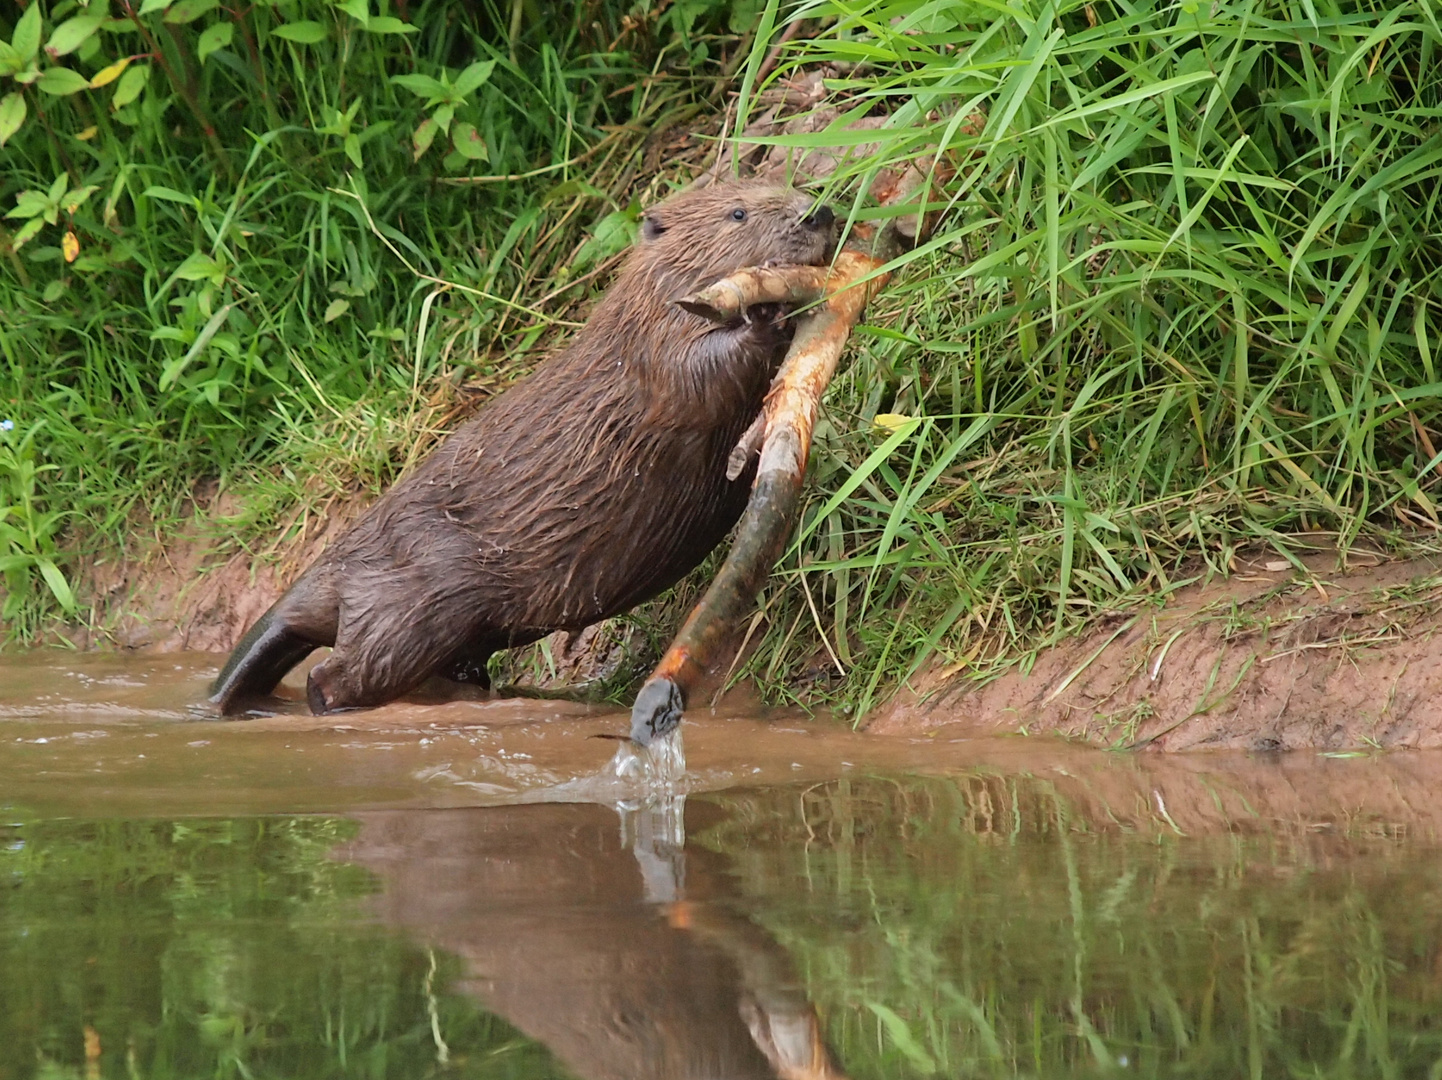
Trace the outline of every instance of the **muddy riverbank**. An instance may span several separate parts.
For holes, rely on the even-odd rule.
[[[607,786],[600,777],[629,715],[614,708],[522,699],[395,705],[336,717],[312,718],[296,702],[292,711],[261,719],[216,722],[195,706],[218,658],[202,654],[135,657],[44,651],[0,658],[0,788],[8,801],[59,815],[159,813],[172,814],[307,812],[343,801],[358,810],[624,799],[630,792]],[[1442,839],[1442,810],[1433,795],[1442,783],[1442,754],[1374,754],[1340,757],[1322,753],[1165,755],[1105,752],[1048,734],[976,736],[954,725],[934,726],[922,735],[856,733],[830,718],[787,711],[745,716],[700,709],[688,715],[686,792],[697,794],[745,786],[830,782],[872,774],[960,775],[1001,813],[1006,799],[988,786],[1021,774],[1041,780],[1101,831],[1203,834],[1412,835]]]
[[[1442,621],[1442,559],[1400,560],[1357,550],[1344,562],[1332,551],[1316,551],[1290,562],[1270,552],[1237,557],[1230,578],[1195,581],[1159,601],[1097,618],[1091,631],[1048,649],[982,686],[969,680],[966,663],[936,663],[866,718],[872,733],[963,736],[1054,732],[1101,747],[1170,751],[1220,749],[1266,751],[1310,748],[1334,751],[1442,747],[1442,647],[1435,630]],[[259,560],[245,551],[220,558],[199,536],[141,558],[93,564],[85,570],[95,602],[94,627],[71,635],[79,646],[160,655],[191,651],[224,653],[353,515],[341,510],[313,520],[300,515],[286,529],[295,536],[282,559]],[[626,650],[609,636],[591,632],[578,648],[556,648],[553,685],[564,686],[607,674]]]
[[[968,735],[1051,731],[1107,748],[1168,750],[1231,749],[1266,752],[1304,748],[1335,751],[1442,746],[1442,562],[1354,553],[1345,568],[1334,552],[1315,552],[1290,563],[1273,554],[1239,559],[1232,577],[1181,588],[1164,603],[1098,620],[1091,632],[1038,654],[1034,664],[981,687],[939,678],[894,700],[869,726],[874,733]]]

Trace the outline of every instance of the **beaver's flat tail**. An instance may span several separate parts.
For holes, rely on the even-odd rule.
[[[254,624],[233,651],[224,667],[210,688],[210,702],[218,707],[221,715],[233,715],[241,710],[245,701],[269,694],[288,672],[319,645],[303,636],[278,618],[274,606]]]

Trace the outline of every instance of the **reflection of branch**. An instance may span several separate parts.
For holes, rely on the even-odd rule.
[[[740,977],[741,989],[737,1009],[753,1041],[781,1080],[847,1080],[831,1061],[814,1008],[790,968],[786,954],[772,937],[748,919],[734,914],[721,906],[685,897],[685,855],[684,794],[661,797],[638,808],[619,807],[622,845],[630,848],[640,871],[646,903],[657,905],[671,929],[689,933],[731,961]]]
[[[748,919],[732,913],[722,906],[701,902],[687,902],[668,909],[668,921],[672,927],[686,930],[729,959],[736,967],[743,991],[736,1007],[753,1041],[771,1065],[780,1080],[846,1080],[845,1074],[834,1065],[822,1034],[819,1018],[789,963],[789,957],[769,934]]]
[[[424,983],[423,991],[426,999],[432,1037],[437,1051],[436,1060],[438,1065],[445,1066],[449,1063],[450,1050],[441,1033],[440,1026],[438,1004],[434,990],[434,980],[437,970],[437,963],[434,949],[427,949],[429,964]]]

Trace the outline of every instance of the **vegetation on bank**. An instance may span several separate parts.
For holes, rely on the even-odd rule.
[[[348,486],[378,490],[451,420],[460,382],[492,388],[524,371],[595,286],[629,237],[636,210],[735,90],[726,130],[741,130],[800,69],[823,70],[835,123],[816,133],[749,137],[800,151],[829,145],[847,158],[827,184],[833,199],[866,217],[865,184],[879,167],[943,151],[959,169],[941,227],[874,306],[829,397],[804,520],[751,628],[748,671],[772,695],[844,702],[860,712],[930,659],[951,672],[984,672],[1087,620],[1164,593],[1198,570],[1224,571],[1238,545],[1266,542],[1288,557],[1304,542],[1426,547],[1437,530],[1442,134],[1441,26],[1432,4],[1242,0],[1176,4],[903,2],[464,5],[451,0],[382,8],[292,0],[234,12],[203,0],[124,4],[71,51],[46,48],[88,8],[30,0],[42,14],[37,49],[0,15],[0,100],[26,102],[0,171],[0,402],[15,425],[0,450],[9,633],[25,639],[69,596],[61,576],[83,545],[124,545],[136,521],[174,522],[199,480],[217,478],[247,509],[218,527],[249,543]],[[887,120],[862,136],[845,127],[868,115]]]
[[[726,5],[628,20],[623,9],[551,4],[512,27],[509,9],[439,0],[389,10],[297,0],[233,11],[202,0],[113,4],[109,21],[72,2],[31,2],[18,20],[0,13],[0,136],[6,136],[0,186],[0,406],[12,423],[0,462],[8,599],[4,615],[12,637],[31,638],[69,591],[36,573],[48,561],[72,571],[83,548],[153,542],[179,523],[197,482],[213,478],[240,497],[244,516],[216,525],[245,543],[270,535],[298,499],[317,504],[349,490],[379,490],[437,434],[462,379],[487,390],[524,372],[630,238],[636,200],[654,181],[642,155],[646,131],[661,136],[700,110],[696,99],[723,75]]]

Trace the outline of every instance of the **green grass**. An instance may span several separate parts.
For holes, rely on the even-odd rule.
[[[1433,4],[1221,2],[1210,4],[1031,3],[1015,5],[876,2],[803,4],[791,17],[809,20],[774,77],[786,79],[789,65],[863,65],[828,83],[844,115],[830,130],[761,140],[797,149],[855,143],[839,127],[851,116],[888,112],[878,151],[850,159],[833,185],[844,200],[879,167],[944,149],[958,171],[942,226],[877,303],[829,397],[831,415],[802,532],[767,595],[768,632],[747,669],[781,697],[798,666],[826,670],[830,696],[860,713],[929,660],[982,676],[1108,611],[1156,598],[1197,573],[1225,572],[1239,546],[1266,543],[1286,555],[1318,540],[1347,550],[1361,538],[1405,551],[1436,548],[1440,384],[1436,373],[1442,255],[1442,76],[1436,61],[1442,30]],[[878,412],[918,418],[896,434],[871,426]]]
[[[250,543],[290,515],[298,499],[317,505],[339,493],[381,489],[453,419],[455,385],[494,389],[524,372],[633,232],[636,194],[657,181],[640,169],[647,134],[665,132],[721,76],[726,4],[689,4],[684,27],[678,11],[625,20],[620,6],[541,6],[519,9],[436,0],[379,11],[291,0],[236,12],[202,4],[163,6],[92,30],[83,47],[52,60],[41,50],[31,65],[85,79],[130,56],[121,79],[66,95],[0,77],[0,99],[24,98],[27,118],[0,152],[0,316],[0,417],[14,422],[0,444],[0,539],[7,581],[4,621],[10,639],[31,641],[70,596],[64,578],[88,551],[123,548],[174,532],[198,483],[211,480],[240,495],[246,511],[224,525]],[[54,43],[80,10],[69,0],[47,5],[30,41]],[[0,15],[0,39],[24,47],[25,27],[12,9]],[[200,55],[202,43],[218,30],[231,44]],[[69,232],[80,252],[68,263],[61,245]],[[435,126],[449,112],[450,137]]]

